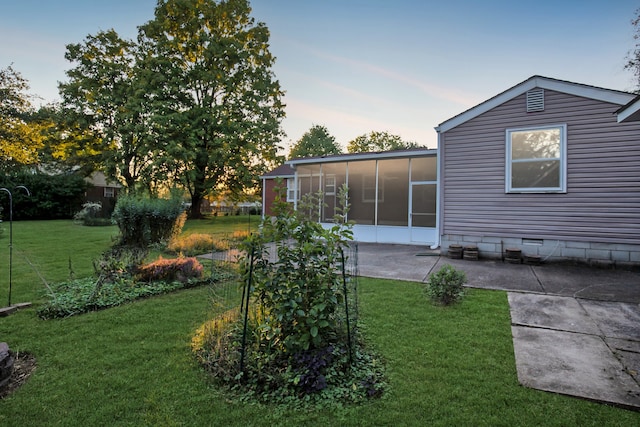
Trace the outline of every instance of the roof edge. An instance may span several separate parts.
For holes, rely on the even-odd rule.
[[[617,115],[617,120],[619,123],[623,123],[636,121],[640,121],[640,94],[631,101],[618,110],[615,114]]]
[[[344,161],[383,159],[411,157],[437,154],[437,149],[420,148],[420,149],[395,150],[389,151],[358,153],[351,153],[319,157],[302,158],[294,159],[284,162],[295,168],[298,165],[324,163],[328,163]]]

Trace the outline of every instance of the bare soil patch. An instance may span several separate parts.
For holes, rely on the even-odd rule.
[[[15,354],[14,368],[9,381],[5,386],[0,389],[0,399],[2,399],[9,395],[25,383],[36,368],[37,365],[35,356],[29,353],[23,352]]]

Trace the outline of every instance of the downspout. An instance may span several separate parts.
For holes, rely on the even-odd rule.
[[[441,188],[442,166],[443,162],[441,158],[441,136],[439,127],[436,127],[435,129],[437,133],[437,147],[436,151],[437,163],[436,199],[436,242],[429,248],[434,250],[440,247],[441,237],[440,229],[441,225],[441,219],[442,215],[441,208]]]
[[[262,179],[262,207],[261,212],[262,210],[262,214],[261,216],[263,220],[265,219],[266,201],[266,179],[264,176]]]
[[[294,211],[297,211],[298,201],[299,194],[298,193],[298,175],[297,168],[295,165],[291,165],[294,170]]]

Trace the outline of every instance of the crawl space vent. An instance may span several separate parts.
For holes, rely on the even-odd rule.
[[[527,108],[527,112],[535,112],[544,111],[544,89],[538,88],[530,90],[526,93]]]

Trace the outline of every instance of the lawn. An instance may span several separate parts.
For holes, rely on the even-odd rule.
[[[295,411],[234,401],[212,386],[190,353],[189,344],[194,330],[211,315],[218,292],[205,286],[142,300],[115,308],[59,320],[40,320],[33,307],[0,319],[0,341],[7,341],[13,350],[30,352],[36,356],[38,367],[27,383],[0,403],[0,425],[43,426],[66,425],[181,425],[190,426],[219,425],[333,425],[350,426],[373,425],[559,425],[639,425],[639,413],[525,388],[517,382],[506,293],[496,291],[472,290],[461,305],[450,308],[432,307],[424,298],[420,284],[400,281],[360,279],[361,322],[369,341],[386,361],[390,391],[380,399],[361,406],[307,411]],[[76,277],[92,274],[91,261],[109,246],[117,231],[114,227],[83,227],[67,221],[14,222],[13,302],[33,301],[36,306],[44,301],[44,284],[24,259],[37,266],[40,275],[50,282],[67,279],[71,267]],[[222,233],[248,226],[247,217],[218,217],[186,223],[185,233]],[[0,238],[0,305],[6,305],[8,282],[8,229]]]

